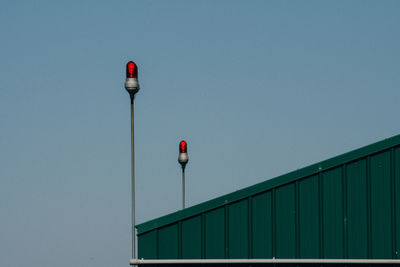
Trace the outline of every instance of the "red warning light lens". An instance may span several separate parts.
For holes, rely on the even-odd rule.
[[[179,145],[179,152],[182,153],[187,153],[187,143],[183,140],[182,140]]]
[[[126,70],[126,77],[129,78],[137,78],[138,74],[137,75],[138,70],[137,65],[132,61],[131,61],[127,63]]]

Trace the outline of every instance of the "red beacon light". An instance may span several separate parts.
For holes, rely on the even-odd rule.
[[[137,65],[132,61],[131,61],[127,63],[126,70],[126,78],[137,78]]]
[[[185,168],[185,166],[187,163],[189,159],[188,158],[187,149],[187,145],[186,141],[182,140],[179,144],[179,154],[178,161],[182,166],[182,168]]]
[[[141,88],[139,87],[138,78],[138,68],[135,62],[131,61],[129,61],[126,66],[126,74],[125,89],[128,91],[132,98],[139,90]]]
[[[182,153],[187,153],[187,145],[186,141],[182,140],[179,145],[179,152]]]

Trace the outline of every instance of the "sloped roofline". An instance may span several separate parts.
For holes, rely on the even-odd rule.
[[[278,187],[319,173],[339,166],[343,164],[352,162],[391,148],[396,146],[400,146],[400,134],[352,151],[343,154],[288,173],[236,191],[216,198],[196,205],[152,220],[143,223],[136,226],[139,235],[147,232],[200,214],[207,211],[232,203],[250,196],[258,194]]]

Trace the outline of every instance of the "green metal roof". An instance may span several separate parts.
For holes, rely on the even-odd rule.
[[[240,190],[222,196],[182,210],[154,219],[136,226],[139,235],[157,228],[168,225],[177,221],[185,219],[222,206],[239,200],[283,185],[318,173],[359,159],[382,151],[400,145],[400,135],[395,136],[378,142],[352,151],[332,158],[289,173],[284,175],[279,176]]]

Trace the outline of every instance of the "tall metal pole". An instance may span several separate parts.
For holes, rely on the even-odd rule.
[[[184,210],[185,206],[185,168],[186,167],[182,166],[182,207]]]
[[[134,142],[134,95],[138,92],[140,88],[138,80],[138,67],[133,61],[129,61],[126,66],[126,75],[125,88],[128,92],[130,96],[131,108],[131,174],[132,206],[132,226],[131,224],[132,230],[132,259],[136,259],[136,242],[135,219],[135,165]]]
[[[130,95],[131,105],[131,177],[132,175],[131,179],[132,201],[132,258],[136,260],[136,249],[135,218],[135,173],[134,142],[134,95],[132,94]]]

